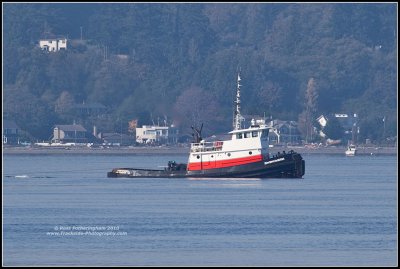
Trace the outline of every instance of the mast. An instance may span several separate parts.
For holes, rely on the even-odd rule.
[[[234,130],[238,130],[241,129],[241,119],[242,117],[240,111],[240,86],[243,86],[241,85],[240,84],[241,79],[240,77],[240,73],[238,73],[237,82],[236,100],[234,102],[236,105],[234,116]]]

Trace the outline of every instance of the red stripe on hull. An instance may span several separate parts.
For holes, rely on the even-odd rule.
[[[215,161],[190,163],[188,165],[188,171],[201,170],[206,170],[211,169],[222,168],[240,165],[251,163],[255,162],[262,161],[262,155],[258,155],[254,156],[251,156],[247,157],[230,159],[220,160]]]

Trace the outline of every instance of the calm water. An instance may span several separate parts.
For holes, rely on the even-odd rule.
[[[156,156],[143,155],[139,156],[52,155],[32,156],[3,155],[3,265],[163,265],[172,266],[198,265],[211,266],[218,265],[283,266],[287,265],[308,266],[335,265],[342,266],[374,266],[383,265],[394,266],[398,264],[397,217],[397,156],[360,156],[356,157],[305,155],[306,173],[303,179],[107,179],[105,173],[116,167],[151,167],[165,165],[168,160],[186,162],[186,155]]]

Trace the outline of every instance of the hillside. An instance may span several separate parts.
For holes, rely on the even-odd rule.
[[[313,116],[332,113],[355,113],[359,115],[360,139],[369,138],[376,142],[383,139],[382,120],[385,116],[385,137],[397,136],[397,3],[373,4],[280,4],[276,3],[234,4],[31,4],[3,3],[3,118],[11,119],[37,139],[48,139],[54,124],[78,122],[90,128],[94,124],[102,131],[127,130],[129,120],[138,119],[140,125],[160,121],[177,124],[184,132],[189,132],[191,124],[205,123],[205,135],[229,130],[231,126],[232,109],[236,75],[240,67],[242,80],[242,114],[257,114],[284,120],[297,120],[306,107],[306,91],[311,79],[315,82],[316,100]],[[54,53],[43,52],[38,46],[39,39],[51,35],[65,35],[70,41],[68,50]],[[107,107],[106,113],[93,115],[77,114],[73,107],[85,103],[99,103]]]

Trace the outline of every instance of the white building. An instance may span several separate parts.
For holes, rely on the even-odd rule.
[[[39,45],[42,50],[45,50],[51,52],[56,52],[62,50],[66,50],[67,48],[67,39],[65,38],[54,38],[52,39],[42,39],[39,41]]]
[[[178,129],[172,126],[171,127],[165,126],[151,126],[143,125],[142,128],[136,128],[136,142],[140,143],[153,144],[151,143],[162,144],[170,144],[177,143],[178,139]]]
[[[323,130],[327,124],[328,120],[324,115],[320,115],[322,116],[319,116],[316,120],[320,125]],[[326,134],[321,130],[320,129],[319,134],[320,136],[324,138],[326,137]]]
[[[319,122],[320,126],[324,128],[326,125],[328,120],[327,119],[324,115],[322,115],[320,116],[315,120]]]

